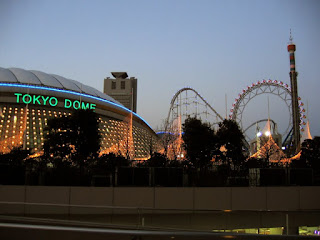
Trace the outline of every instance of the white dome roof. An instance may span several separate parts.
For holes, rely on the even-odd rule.
[[[83,93],[94,96],[102,98],[116,103],[121,105],[123,105],[108,95],[101,92],[96,89],[89,86],[83,84],[77,81],[69,79],[56,75],[33,70],[26,70],[18,68],[10,68],[6,69],[0,67],[0,82],[11,83],[16,83],[32,85],[37,85],[55,88],[68,90],[76,92]]]

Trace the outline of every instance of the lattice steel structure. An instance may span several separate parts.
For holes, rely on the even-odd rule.
[[[179,118],[180,123],[183,124],[186,118],[191,117],[195,117],[202,120],[205,123],[207,123],[213,126],[224,119],[221,116],[202,96],[195,90],[189,87],[185,87],[187,88],[183,88],[176,92],[171,101],[170,106],[169,112],[166,120],[165,127],[165,131],[171,131],[174,126],[174,121]]]
[[[288,120],[288,124],[285,130],[281,134],[285,140],[290,140],[292,135],[293,122],[292,117],[292,95],[290,87],[286,84],[280,81],[274,80],[263,80],[253,84],[242,90],[239,94],[232,106],[229,117],[237,122],[242,129],[244,129],[243,122],[243,115],[246,105],[255,97],[262,94],[272,94],[277,96],[281,98],[286,105],[288,109],[289,113]],[[302,106],[304,105],[299,97],[300,122],[300,130],[303,131],[303,127],[306,123],[304,121],[306,117],[304,114],[305,110]],[[250,138],[245,134],[247,142],[250,142]],[[283,145],[287,145],[289,142],[283,142]]]
[[[165,123],[164,132],[161,132],[162,137],[161,138],[165,147],[167,155],[169,159],[183,159],[185,154],[183,147],[182,132],[182,126],[188,117],[195,117],[198,119],[202,120],[203,123],[208,123],[209,125],[214,127],[218,122],[223,121],[223,119],[211,105],[195,90],[189,87],[184,88],[176,92],[171,101],[167,119]]]

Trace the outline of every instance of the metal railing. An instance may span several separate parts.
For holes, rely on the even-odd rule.
[[[264,239],[268,240],[289,239],[317,239],[316,237],[308,236],[292,236],[270,235],[244,234],[222,233],[197,232],[191,231],[165,231],[161,230],[153,231],[148,230],[116,229],[94,228],[83,227],[61,226],[40,225],[5,223],[0,223],[0,237],[3,239],[31,239],[35,240],[40,239],[64,239],[67,237],[70,239],[79,239],[77,240],[88,239],[92,240],[99,239],[113,239],[148,240],[155,240],[173,239],[177,240],[186,239],[200,239],[204,240],[209,239],[215,240],[230,239]]]
[[[236,234],[237,239],[244,239],[238,232],[244,233],[246,229],[254,229],[258,233],[262,233],[261,229],[269,228],[273,228],[277,229],[277,235],[282,235],[298,234],[298,226],[292,226],[290,218],[313,216],[320,220],[320,210],[300,211],[267,211],[263,210],[259,211],[241,210],[214,210],[170,209],[139,207],[133,207],[86,205],[64,204],[37,203],[17,202],[0,202],[0,222],[15,224],[19,223],[27,226],[29,224],[67,227],[113,229],[132,230],[157,231],[162,233],[168,231],[167,237],[173,232],[180,231],[183,237],[185,233],[195,232],[204,237],[214,234],[215,239],[219,239]],[[271,215],[271,222],[276,222],[272,225],[267,225],[262,220]],[[18,228],[23,232],[24,227],[15,225],[11,227],[3,225],[3,227],[10,229]],[[248,239],[257,234],[245,234],[244,236],[251,236]],[[316,222],[316,226],[320,226],[320,222]],[[130,233],[129,235],[136,236],[137,234]],[[142,239],[153,239],[148,237]],[[83,231],[78,229],[76,232]],[[263,235],[258,234],[259,238]],[[41,231],[50,231],[41,229]]]

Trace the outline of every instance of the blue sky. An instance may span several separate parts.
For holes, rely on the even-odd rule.
[[[199,92],[221,115],[225,116],[225,94],[228,100],[228,110],[240,91],[255,82],[265,79],[276,79],[289,84],[289,56],[286,48],[289,41],[290,28],[297,48],[296,55],[296,68],[299,73],[298,80],[299,93],[304,103],[308,103],[308,115],[310,122],[312,135],[320,135],[320,113],[318,104],[319,100],[320,79],[319,75],[320,63],[320,1],[314,0],[238,1],[172,0],[150,1],[135,0],[104,1],[58,0],[26,0],[22,1],[0,0],[0,67],[15,67],[57,74],[86,84],[102,91],[104,77],[111,77],[111,71],[127,71],[128,75],[138,78],[138,113],[155,129],[160,127],[167,116],[171,99],[178,90],[186,86],[190,86]],[[253,100],[248,108],[246,117],[248,124],[267,117],[266,96]],[[282,125],[286,124],[288,118],[278,97],[270,97],[270,116]]]

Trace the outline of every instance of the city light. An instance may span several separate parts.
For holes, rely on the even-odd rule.
[[[151,129],[153,128],[148,124],[149,123],[136,113],[128,109],[121,105],[106,99],[100,97],[87,94],[83,93],[81,93],[69,90],[62,89],[58,89],[44,86],[37,86],[31,85],[33,86],[16,83],[0,83],[0,86],[3,87],[17,87],[34,89],[45,90],[55,92],[59,92],[73,95],[78,96],[86,97],[89,98],[103,102],[108,103],[112,105],[122,109],[130,113],[132,112],[132,114],[140,119]]]

